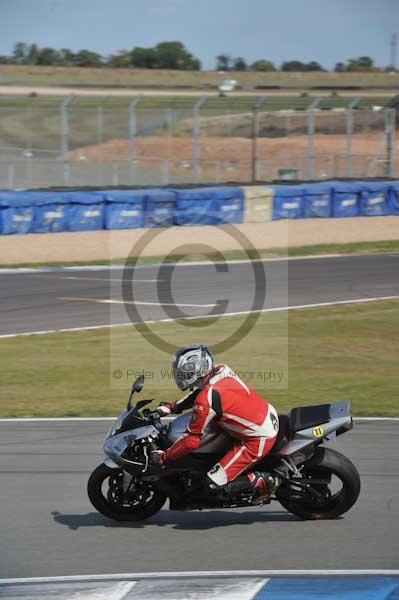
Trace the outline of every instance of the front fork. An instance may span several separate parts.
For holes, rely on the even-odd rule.
[[[124,493],[126,494],[130,487],[133,476],[121,469],[121,467],[114,462],[111,458],[107,457],[105,457],[104,461],[103,461],[106,466],[111,469],[118,470],[122,470],[123,476],[123,483],[122,481],[123,489]]]

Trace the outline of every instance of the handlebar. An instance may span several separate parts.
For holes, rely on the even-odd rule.
[[[164,426],[163,426],[159,412],[156,410],[151,411],[150,409],[144,409],[143,412],[143,416],[147,419],[153,424],[155,428],[161,431]]]
[[[152,411],[150,417],[154,425],[157,429],[161,429],[163,427],[160,414],[159,413],[156,409],[155,411]]]

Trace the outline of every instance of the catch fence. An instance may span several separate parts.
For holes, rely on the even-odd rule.
[[[58,186],[170,185],[176,183],[209,183],[267,181],[283,179],[320,180],[342,177],[370,178],[399,176],[399,153],[394,141],[396,126],[396,111],[386,98],[351,98],[335,96],[312,97],[303,95],[295,97],[272,96],[252,97],[137,97],[130,99],[68,97],[62,100],[53,97],[5,98],[0,99],[0,188],[20,188]]]

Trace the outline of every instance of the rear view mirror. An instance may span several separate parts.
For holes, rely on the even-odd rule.
[[[132,397],[135,392],[138,393],[143,389],[144,385],[144,375],[140,375],[134,382],[131,389],[129,400],[127,405],[127,409],[130,410]]]
[[[132,392],[135,391],[133,392],[140,393],[144,386],[144,376],[142,375],[140,375],[135,381],[133,384],[132,388]]]

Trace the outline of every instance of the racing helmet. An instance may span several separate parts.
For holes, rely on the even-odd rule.
[[[214,365],[213,356],[206,345],[198,344],[184,345],[176,351],[173,357],[172,362],[173,373],[174,379],[178,387],[183,390],[191,389],[198,386],[198,382],[207,375],[212,372]]]

